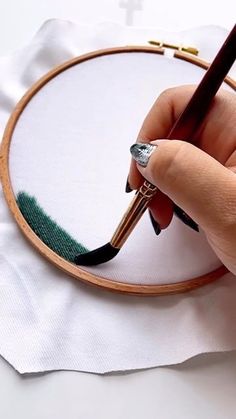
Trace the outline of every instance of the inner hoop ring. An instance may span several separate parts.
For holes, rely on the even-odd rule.
[[[89,60],[106,55],[125,53],[147,53],[163,55],[165,50],[161,48],[146,46],[129,46],[123,47],[110,48],[96,51],[74,58],[51,70],[31,87],[17,104],[10,117],[6,127],[0,149],[0,176],[2,183],[4,195],[8,206],[16,222],[24,235],[30,242],[40,253],[44,257],[54,265],[73,277],[82,281],[111,291],[134,295],[140,295],[149,296],[172,294],[189,291],[201,286],[209,283],[217,279],[229,271],[223,265],[209,273],[180,282],[169,284],[148,285],[136,284],[130,284],[107,279],[103,277],[95,275],[67,261],[58,255],[42,242],[40,238],[35,234],[26,221],[20,211],[17,205],[11,182],[9,170],[9,155],[11,139],[17,122],[21,114],[31,99],[42,87],[59,74],[71,67]],[[186,61],[207,70],[210,65],[203,60],[184,52],[176,51],[173,56],[174,58]],[[236,81],[229,77],[225,77],[225,82],[236,92]]]

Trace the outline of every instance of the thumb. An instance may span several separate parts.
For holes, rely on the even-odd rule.
[[[236,215],[236,175],[206,153],[189,143],[183,141],[171,140],[158,140],[151,143],[156,146],[151,154],[146,167],[137,164],[137,167],[143,177],[155,185],[165,194],[192,217],[206,232],[216,234],[221,233],[235,225]]]

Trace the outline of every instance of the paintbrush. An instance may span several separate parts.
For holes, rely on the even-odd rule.
[[[171,139],[186,140],[190,138],[192,134],[200,127],[214,97],[234,62],[236,58],[236,24],[221,48],[198,86],[192,96],[185,109],[175,123],[169,134],[166,138]],[[99,248],[83,254],[80,254],[75,257],[75,263],[79,265],[91,266],[107,262],[116,256],[143,214],[147,208],[151,200],[157,191],[157,187],[146,180],[137,192],[116,230],[110,242]]]

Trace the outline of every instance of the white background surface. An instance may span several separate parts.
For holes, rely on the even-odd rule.
[[[236,8],[234,0],[226,0],[223,2],[212,0],[200,0],[196,1],[190,0],[180,0],[176,1],[166,0],[68,0],[42,0],[38,1],[26,0],[0,0],[0,54],[6,54],[28,42],[38,28],[46,19],[53,18],[58,18],[81,22],[94,23],[111,20],[115,22],[124,24],[128,21],[125,10],[119,4],[128,2],[140,3],[141,10],[134,11],[132,22],[134,26],[155,26],[161,29],[172,30],[176,30],[187,29],[194,26],[213,24],[222,26],[229,29],[234,25]]]
[[[88,419],[93,418],[153,418],[172,419],[179,418],[228,419],[235,418],[236,406],[235,396],[236,374],[236,353],[226,353],[216,355],[212,354],[198,357],[176,367],[162,368],[134,373],[110,375],[105,377],[75,372],[57,372],[39,376],[21,377],[2,360],[0,364],[0,417],[6,419],[21,418],[55,418],[60,419],[67,417],[71,419],[78,418]],[[45,19],[54,17],[92,23],[110,20],[125,24],[125,11],[119,7],[119,0],[90,1],[74,0],[42,0],[38,2],[30,0],[9,0],[5,2],[1,0],[0,7],[0,54],[6,54],[26,44]],[[172,3],[149,0],[142,0],[141,5],[143,10],[134,13],[133,24],[147,26],[151,25],[166,29],[181,29],[204,24],[217,24],[230,29],[234,22],[236,8],[232,1],[218,2],[208,1],[188,2],[184,0]]]

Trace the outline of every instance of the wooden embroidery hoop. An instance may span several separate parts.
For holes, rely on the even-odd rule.
[[[66,62],[50,71],[31,87],[19,102],[11,115],[5,130],[0,150],[0,175],[4,193],[7,204],[12,213],[17,224],[25,236],[36,249],[48,260],[66,273],[86,283],[95,285],[108,290],[133,295],[148,295],[152,296],[172,294],[189,291],[201,286],[209,283],[217,279],[227,272],[227,268],[221,266],[213,271],[198,277],[176,283],[152,285],[132,284],[125,283],[107,279],[93,274],[65,260],[46,246],[30,227],[22,215],[17,205],[11,182],[9,170],[9,154],[11,139],[17,122],[21,114],[31,99],[45,84],[65,70],[73,66],[101,56],[128,52],[160,54],[164,55],[165,49],[161,48],[144,46],[129,46],[125,47],[119,47],[100,50],[77,57]],[[209,64],[203,60],[189,54],[177,50],[173,55],[173,57],[190,63],[205,69],[209,68]],[[236,81],[229,77],[224,80],[233,90],[236,90]]]

